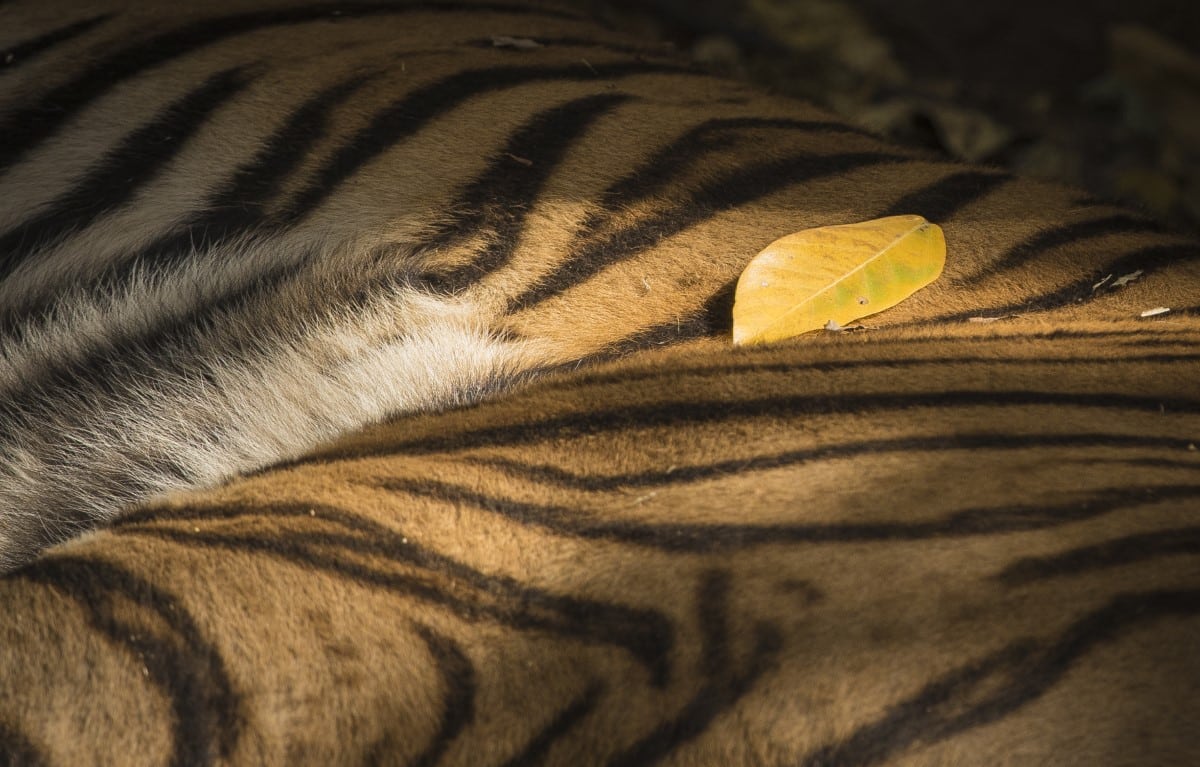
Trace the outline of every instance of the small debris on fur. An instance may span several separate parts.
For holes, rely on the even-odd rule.
[[[1162,315],[1170,312],[1172,310],[1167,307],[1158,307],[1146,310],[1140,313],[1140,317],[1144,318]]]
[[[869,326],[859,323],[855,323],[843,326],[833,320],[829,320],[824,326],[824,330],[831,332],[858,332],[872,329],[873,326]]]
[[[1098,282],[1093,285],[1091,290],[1094,292],[1103,286],[1111,280],[1113,276],[1112,274],[1108,274],[1102,279]]]
[[[1117,288],[1122,287],[1138,279],[1145,272],[1139,269],[1131,273],[1122,276],[1116,279],[1112,284],[1112,288]]]
[[[527,167],[532,167],[534,163],[530,159],[519,156],[512,153],[505,153],[507,157],[508,157],[518,163]]]
[[[491,40],[494,47],[503,48],[512,48],[518,50],[531,50],[543,47],[543,45],[534,40],[527,38],[517,38],[509,36],[492,36]]]
[[[1009,314],[993,317],[979,316],[967,318],[967,321],[971,323],[989,323],[1003,320],[1020,318],[1020,315],[1016,314]]]

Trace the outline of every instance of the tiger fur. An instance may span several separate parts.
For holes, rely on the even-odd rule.
[[[570,9],[511,2],[300,3],[227,1],[207,4],[0,3],[0,409],[0,756],[15,764],[1177,765],[1200,759],[1197,532],[1200,404],[1200,247],[1141,216],[1070,190],[889,145],[816,109],[693,70],[653,44],[627,38]],[[775,238],[807,227],[916,212],[944,227],[949,250],[944,277],[856,332],[804,338],[777,349],[729,350],[731,287],[750,256]]]

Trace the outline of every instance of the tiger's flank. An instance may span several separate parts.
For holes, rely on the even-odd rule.
[[[1070,189],[889,144],[817,108],[700,71],[665,47],[599,23],[577,8],[514,0],[213,0],[0,0],[0,764],[39,765],[905,765],[1185,765],[1200,761],[1200,353],[1200,245],[1135,212]],[[732,347],[734,287],[753,255],[790,233],[919,215],[945,233],[941,277],[847,333],[818,316],[815,331],[775,346]]]

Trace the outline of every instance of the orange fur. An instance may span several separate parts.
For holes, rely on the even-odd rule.
[[[0,123],[13,129],[0,179],[0,304],[0,428],[0,593],[0,762],[39,764],[1069,765],[1186,764],[1200,749],[1197,733],[1200,509],[1200,246],[1072,190],[895,149],[813,108],[690,71],[654,47],[570,16],[509,10],[229,1],[192,7],[141,2],[83,28],[107,3],[50,13],[46,3],[0,3],[0,48],[60,38],[0,79]],[[944,227],[949,251],[944,277],[856,332],[810,335],[775,349],[732,350],[727,342],[729,285],[762,245],[795,230],[890,213],[921,213]],[[120,146],[190,92],[219,105],[176,126],[178,146],[152,174],[139,164],[167,149],[145,138],[126,156]],[[94,216],[65,196],[106,161],[145,178]],[[543,40],[535,52],[488,48],[496,33]],[[320,93],[329,97],[305,131],[281,132]],[[226,94],[195,91],[215,73],[239,66]],[[232,27],[189,49],[211,20]]]

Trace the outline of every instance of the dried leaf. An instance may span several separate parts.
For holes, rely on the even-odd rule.
[[[905,215],[848,225],[815,228],[789,235],[772,243],[752,260],[738,280],[733,311],[733,335],[735,345],[771,342],[827,327],[842,327],[857,319],[887,309],[936,279],[945,264],[945,243],[941,229],[918,215]]]
[[[1143,274],[1143,270],[1140,269],[1122,276],[1113,281],[1112,286],[1114,288],[1122,287],[1132,282],[1137,279]]]

